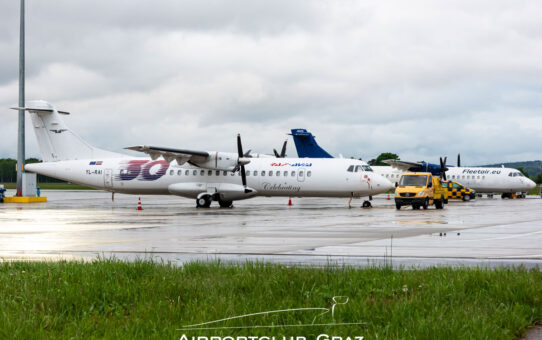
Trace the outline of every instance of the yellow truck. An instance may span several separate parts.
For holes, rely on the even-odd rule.
[[[431,205],[435,205],[436,209],[442,209],[448,198],[446,190],[442,187],[442,183],[440,178],[431,174],[432,173],[419,172],[421,173],[406,173],[402,175],[399,181],[396,185],[395,198],[395,203],[398,210],[403,206],[409,205],[416,210],[422,207],[426,209]]]

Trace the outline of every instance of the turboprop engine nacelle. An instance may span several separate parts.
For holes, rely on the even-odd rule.
[[[237,154],[233,153],[221,152],[209,152],[209,156],[203,161],[197,161],[192,160],[191,163],[193,163],[199,167],[207,169],[232,171],[237,170],[240,165],[247,165],[251,160],[243,157],[239,158]]]

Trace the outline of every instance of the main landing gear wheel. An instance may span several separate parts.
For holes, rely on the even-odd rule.
[[[209,195],[205,195],[196,199],[196,204],[197,208],[209,208],[211,204],[211,196]]]
[[[232,206],[232,201],[228,201],[218,200],[218,202],[221,208],[231,208]]]
[[[372,205],[370,201],[364,201],[362,205],[363,208],[368,208],[372,207]]]

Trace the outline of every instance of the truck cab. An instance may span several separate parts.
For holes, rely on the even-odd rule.
[[[429,173],[419,172],[421,173],[406,173],[402,175],[396,186],[395,196],[395,200],[397,211],[403,206],[411,205],[414,210],[420,209],[420,207],[426,209],[431,205],[435,205],[436,209],[442,209],[444,204],[447,202],[447,191],[442,187],[442,183],[440,178]]]

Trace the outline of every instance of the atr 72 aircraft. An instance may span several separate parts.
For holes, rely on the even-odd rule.
[[[370,166],[374,171],[393,182],[398,182],[402,173],[407,171],[412,172],[430,172],[437,176],[443,171],[446,179],[456,181],[474,190],[478,193],[502,193],[502,198],[511,198],[513,193],[521,193],[522,198],[531,189],[535,187],[536,183],[523,175],[520,171],[510,168],[461,167],[458,155],[458,166],[445,165],[446,159],[440,164],[409,162],[397,160],[386,160],[383,161],[391,166]],[[313,135],[305,129],[293,129],[291,130],[299,157],[332,158],[332,156],[320,147],[316,142]]]
[[[69,113],[56,109],[46,101],[29,101],[25,108],[14,108],[29,111],[44,163],[27,164],[25,170],[107,191],[131,194],[170,194],[195,199],[197,207],[209,207],[212,201],[217,201],[221,207],[230,207],[233,201],[259,196],[314,197],[363,197],[385,192],[393,188],[393,184],[381,176],[369,171],[367,163],[349,159],[316,159],[304,158],[246,157],[243,153],[240,136],[237,137],[238,153],[200,151],[148,146],[138,146],[125,148],[145,153],[149,156],[136,158],[92,147],[66,126],[60,115]]]

